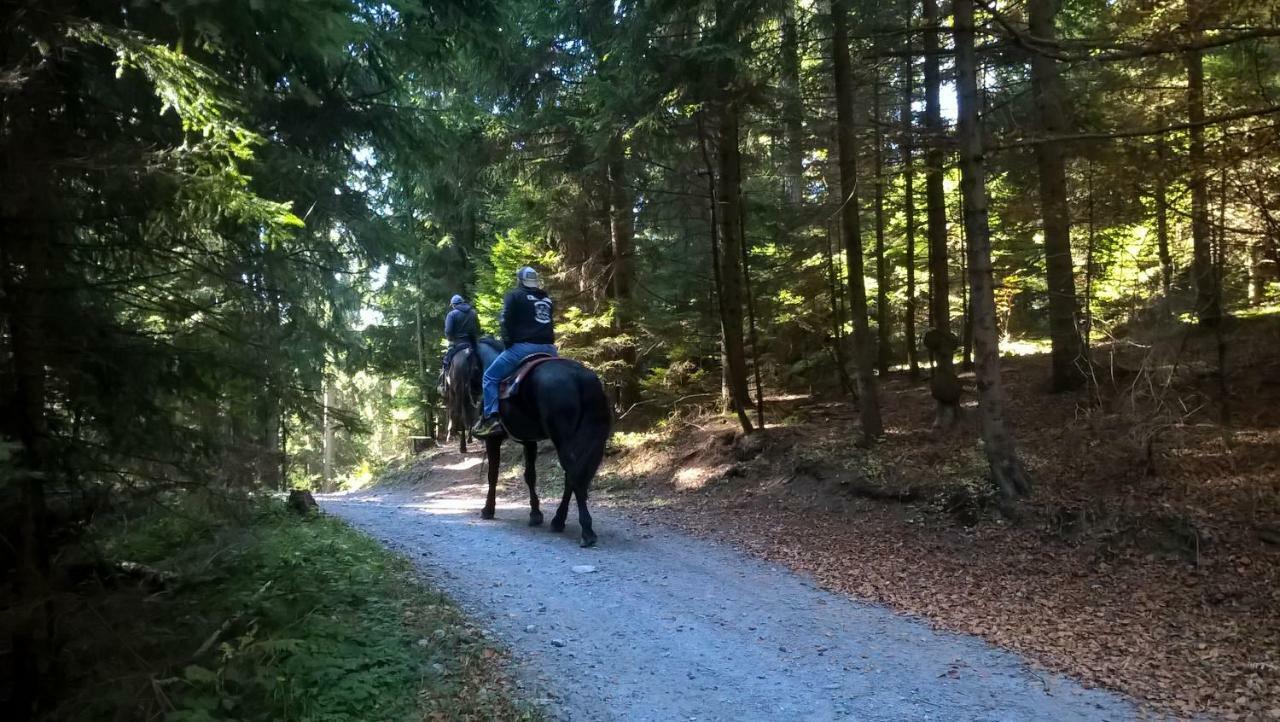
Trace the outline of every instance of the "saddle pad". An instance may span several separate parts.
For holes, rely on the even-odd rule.
[[[499,383],[499,398],[505,400],[515,395],[518,391],[520,384],[532,370],[543,363],[554,360],[562,360],[558,356],[542,353],[535,353],[523,359],[513,375]]]

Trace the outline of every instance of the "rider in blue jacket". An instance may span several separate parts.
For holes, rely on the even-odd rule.
[[[517,287],[506,294],[499,322],[501,335],[507,348],[488,366],[483,376],[484,415],[474,432],[477,437],[484,438],[500,432],[499,413],[498,383],[515,372],[522,360],[532,354],[541,353],[556,355],[552,300],[542,288],[541,279],[535,270],[527,266],[517,270]]]
[[[449,345],[442,362],[440,381],[441,392],[443,396],[443,381],[455,354],[475,343],[481,334],[481,329],[478,314],[463,296],[455,294],[450,301],[451,309],[445,318],[444,333]]]

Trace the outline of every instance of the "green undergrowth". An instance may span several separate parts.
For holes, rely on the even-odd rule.
[[[104,546],[109,558],[134,562],[177,575],[160,590],[102,585],[71,618],[79,624],[67,653],[75,670],[67,696],[49,719],[282,720],[344,721],[367,720],[526,720],[535,715],[513,702],[501,671],[502,654],[441,595],[422,586],[409,562],[334,519],[318,515],[301,520],[275,501],[229,511],[188,504],[133,522],[109,537]]]

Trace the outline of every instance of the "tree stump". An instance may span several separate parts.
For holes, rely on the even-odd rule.
[[[294,489],[290,491],[287,503],[290,509],[302,516],[307,516],[313,513],[318,513],[319,509],[318,505],[310,491],[303,489]]]

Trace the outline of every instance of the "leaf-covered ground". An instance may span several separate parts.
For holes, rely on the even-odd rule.
[[[1280,323],[1268,318],[1230,330],[1226,396],[1216,376],[1216,340],[1212,334],[1178,332],[1152,344],[1127,343],[1099,353],[1101,382],[1075,395],[1048,395],[1041,387],[1048,370],[1044,358],[1013,359],[1006,365],[1011,421],[1038,486],[1015,520],[1004,519],[991,506],[972,420],[951,435],[931,430],[932,403],[924,386],[895,376],[884,387],[888,440],[870,452],[856,448],[856,414],[850,404],[796,397],[771,404],[774,425],[760,442],[737,439],[727,422],[706,417],[669,420],[664,433],[620,434],[616,455],[598,483],[616,502],[694,531],[730,539],[762,555],[812,573],[823,585],[924,617],[940,627],[979,635],[1089,683],[1118,689],[1179,715],[1211,714],[1232,720],[1280,720],[1280,546],[1265,540],[1280,514]],[[1224,399],[1230,427],[1221,426]]]
[[[338,521],[324,516],[302,520],[274,505],[250,509],[187,502],[174,512],[142,517],[106,537],[105,550],[113,559],[126,559],[177,575],[160,590],[86,581],[62,619],[73,641],[63,653],[70,673],[62,701],[45,719],[304,720],[341,722],[363,720],[523,720],[533,716],[515,704],[501,669],[502,653],[444,597],[424,587],[410,564]]]

